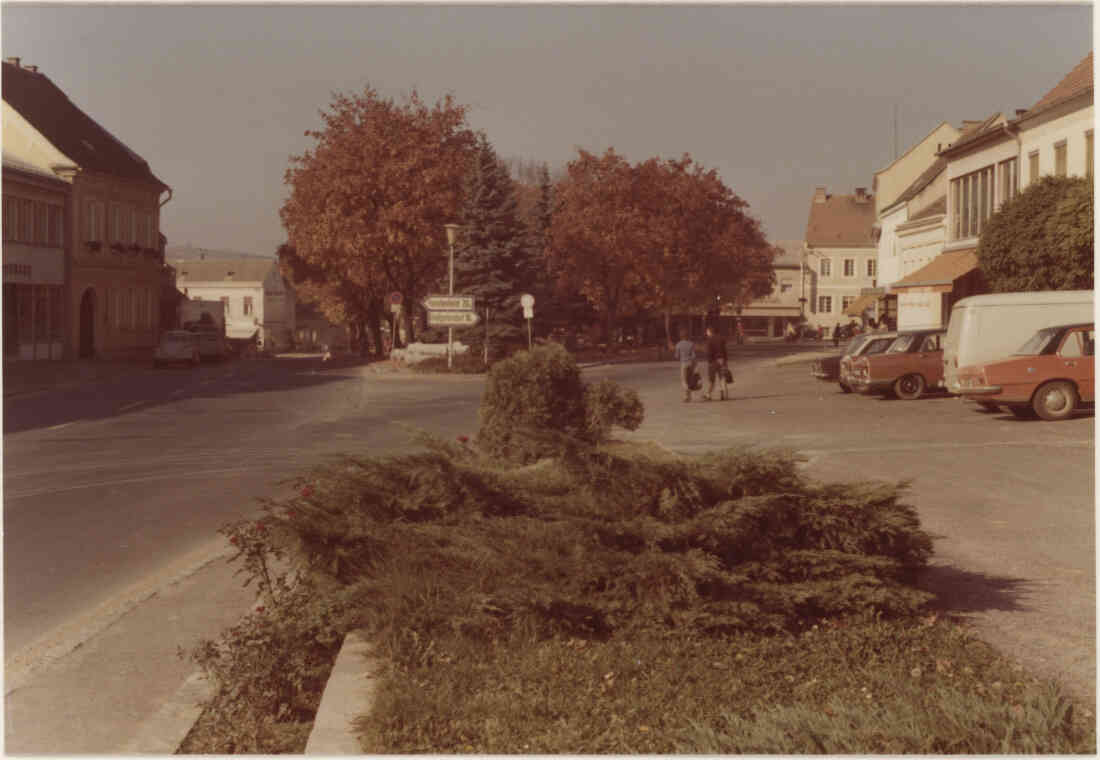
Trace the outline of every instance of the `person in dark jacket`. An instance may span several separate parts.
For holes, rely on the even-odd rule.
[[[717,334],[714,326],[707,326],[706,331],[707,341],[706,345],[708,368],[708,391],[703,395],[704,400],[711,400],[717,383],[720,395],[720,400],[726,400],[728,389],[725,375],[728,361],[725,338]]]

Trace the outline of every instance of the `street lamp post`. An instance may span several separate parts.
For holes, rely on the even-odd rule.
[[[449,247],[449,290],[448,295],[454,296],[454,243],[457,231],[461,225],[453,224],[444,224]],[[453,365],[453,327],[448,327],[448,369],[450,370]]]

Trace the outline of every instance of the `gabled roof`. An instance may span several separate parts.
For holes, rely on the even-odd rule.
[[[262,283],[278,263],[275,259],[248,259],[193,260],[173,262],[177,270],[177,281],[182,284],[213,283]]]
[[[1051,90],[1044,95],[1039,101],[1019,118],[1026,119],[1040,112],[1093,89],[1093,54],[1091,51],[1084,59]]]
[[[875,221],[875,214],[873,196],[866,196],[867,200],[859,201],[856,195],[827,195],[824,202],[811,202],[805,240],[808,245],[818,247],[873,247],[875,243],[872,237],[872,226]]]
[[[2,65],[2,79],[0,85],[3,99],[60,151],[72,159],[83,169],[146,182],[168,189],[167,185],[154,175],[145,161],[79,108],[45,74],[5,61]]]
[[[887,171],[896,164],[904,159],[944,126],[951,126],[949,122],[943,121],[935,127],[926,135],[908,148],[905,152],[893,160],[886,166],[881,169],[874,172],[875,176],[881,174]]]
[[[952,153],[960,148],[977,142],[981,139],[996,132],[1001,132],[998,128],[1004,119],[1002,112],[996,112],[979,124],[968,126],[956,141],[939,152],[941,156]]]
[[[947,161],[944,157],[940,157],[935,160],[899,197],[896,201],[882,210],[880,214],[886,213],[890,210],[912,199],[928,186],[933,180],[946,169]]]

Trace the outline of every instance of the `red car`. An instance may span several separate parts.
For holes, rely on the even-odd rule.
[[[994,362],[959,368],[960,396],[987,405],[1005,406],[1018,417],[1030,417],[1036,414],[1046,420],[1068,419],[1082,404],[1094,404],[1094,323],[1082,323],[1041,329],[1011,357]]]
[[[928,387],[935,388],[943,378],[942,341],[946,331],[942,327],[932,329],[900,332],[885,352],[876,355],[860,357],[852,361],[852,386],[854,390],[865,394],[894,395],[902,399],[912,400],[921,397]]]

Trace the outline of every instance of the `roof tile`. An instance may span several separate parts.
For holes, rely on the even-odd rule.
[[[875,245],[872,235],[872,226],[875,221],[875,214],[873,196],[864,196],[868,199],[860,202],[855,195],[828,195],[823,203],[811,202],[810,211],[805,237],[807,244],[817,247],[858,247]]]
[[[1093,54],[1091,50],[1086,57],[1051,90],[1044,95],[1037,103],[1024,114],[1022,118],[1026,118],[1053,105],[1093,89]]]

